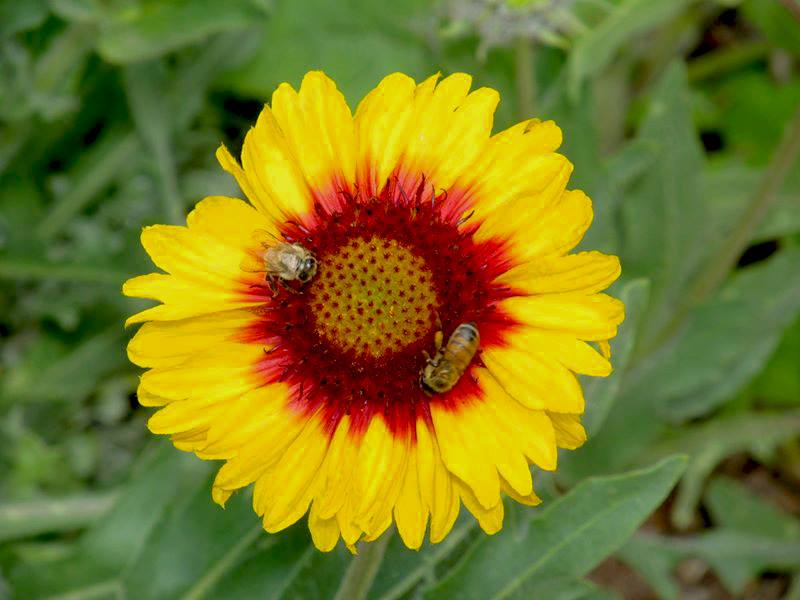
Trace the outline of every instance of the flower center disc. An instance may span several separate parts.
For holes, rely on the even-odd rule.
[[[362,357],[384,358],[400,351],[426,334],[435,320],[434,314],[437,298],[431,272],[424,259],[396,240],[374,236],[369,238],[355,238],[321,258],[318,272],[309,288],[310,304],[314,309],[315,330],[320,337],[346,353],[353,353]]]
[[[301,244],[316,255],[318,265],[315,277],[295,293],[279,288],[276,296],[266,281],[247,290],[263,303],[258,319],[248,329],[245,339],[268,346],[256,369],[266,383],[285,382],[292,391],[294,407],[310,414],[319,410],[330,433],[344,416],[349,417],[351,431],[365,431],[374,415],[381,413],[389,428],[399,435],[413,436],[418,418],[430,420],[430,401],[454,403],[477,393],[475,379],[466,371],[452,390],[431,400],[419,385],[420,370],[425,366],[425,353],[434,354],[437,329],[447,338],[460,323],[477,322],[483,346],[499,345],[504,331],[514,325],[497,308],[497,303],[513,292],[492,282],[510,267],[501,245],[493,241],[475,242],[471,226],[459,227],[459,212],[446,204],[444,197],[432,200],[419,194],[429,187],[421,185],[401,192],[394,184],[385,186],[379,198],[364,200],[342,194],[333,210],[318,204],[306,223],[286,222],[281,233],[286,241]],[[481,364],[478,353],[471,364]]]

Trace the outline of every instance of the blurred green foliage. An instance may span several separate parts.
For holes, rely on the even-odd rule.
[[[771,0],[417,0],[391,1],[255,0],[0,0],[0,597],[145,598],[328,598],[334,595],[354,561],[341,547],[327,556],[313,550],[303,524],[279,535],[265,535],[242,493],[223,511],[209,501],[209,466],[146,435],[147,411],[135,405],[136,370],[125,359],[122,320],[140,305],[119,295],[124,278],[151,270],[137,240],[142,225],[178,221],[204,195],[239,193],[212,154],[221,140],[235,148],[274,88],[283,80],[297,84],[307,69],[324,68],[353,104],[383,76],[398,69],[418,78],[462,69],[503,94],[496,130],[528,116],[556,119],[565,133],[564,151],[576,165],[573,182],[594,198],[596,219],[584,245],[621,255],[625,275],[614,291],[626,301],[629,317],[613,344],[616,372],[608,379],[586,381],[588,445],[562,457],[558,474],[536,473],[544,507],[508,506],[504,532],[488,539],[463,515],[445,542],[412,554],[393,536],[369,594],[369,598],[614,598],[616,593],[584,578],[611,554],[637,572],[660,598],[679,598],[684,584],[675,569],[688,559],[701,559],[730,594],[759,593],[763,573],[777,573],[787,597],[800,598],[800,520],[800,448],[800,169],[796,160],[800,119],[800,2]],[[786,511],[747,483],[753,473],[769,474],[771,488],[792,499]],[[652,515],[677,483],[666,507]]]

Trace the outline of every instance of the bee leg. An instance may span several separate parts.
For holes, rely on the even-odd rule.
[[[279,291],[275,279],[272,275],[269,275],[267,280],[268,286],[272,293],[272,297],[274,298],[278,296]]]
[[[300,295],[302,292],[293,288],[287,284],[289,283],[282,279],[278,279],[279,283],[283,289],[284,289],[290,293],[297,295]]]
[[[435,334],[434,340],[437,353],[438,354],[441,349],[443,345],[443,333],[441,329],[439,329]]]
[[[428,397],[433,397],[433,395],[424,383],[424,369],[421,369],[419,376],[418,383],[424,394]]]
[[[435,322],[436,332],[434,338],[435,347],[437,352],[440,350],[443,344],[443,327],[438,311],[434,311],[435,317]]]

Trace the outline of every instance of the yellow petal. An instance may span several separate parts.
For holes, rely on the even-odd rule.
[[[499,101],[499,94],[491,88],[480,88],[469,94],[472,79],[468,74],[456,73],[444,79],[436,85],[436,76],[430,78],[417,87],[414,98],[414,110],[406,134],[407,145],[402,154],[400,171],[417,177],[419,173],[424,174],[427,181],[438,190],[451,188],[455,181],[483,151],[487,143],[492,129],[494,112]]]
[[[520,495],[509,485],[505,482],[502,482],[502,491],[515,501],[527,506],[535,506],[541,503],[541,499],[533,491],[529,494],[525,496]]]
[[[345,415],[340,421],[330,443],[324,466],[321,470],[317,494],[314,501],[314,505],[320,518],[326,520],[334,517],[336,513],[344,504],[348,495],[353,493],[353,473],[357,464],[360,441],[357,437],[350,434],[350,423],[349,416]]]
[[[421,546],[424,539],[429,511],[427,506],[423,502],[419,483],[416,447],[410,451],[407,466],[403,480],[401,491],[394,509],[394,515],[399,533],[406,546],[417,551]]]
[[[490,351],[492,355],[499,354],[510,359],[522,368],[530,361],[535,361],[541,356],[552,358],[571,371],[578,373],[595,376],[607,376],[613,371],[610,362],[587,343],[576,338],[574,334],[528,327],[521,327],[509,333],[505,340],[506,348],[497,353]],[[547,402],[545,398],[542,405],[534,408],[547,408]],[[515,361],[512,357],[514,353],[519,353],[519,360]],[[568,388],[574,392],[574,386],[570,383]],[[503,362],[509,362],[504,357]]]
[[[269,107],[265,107],[258,118],[256,125],[246,135],[242,151],[242,165],[250,183],[261,201],[262,207],[277,220],[288,220],[295,216],[304,214],[311,208],[312,196],[297,159],[292,155],[285,136]]]
[[[377,539],[388,529],[392,522],[392,513],[390,508],[388,511],[376,513],[372,523],[369,526],[365,532],[364,541],[371,542]]]
[[[511,198],[501,204],[482,198],[475,204],[475,219],[480,225],[474,236],[475,241],[494,239],[507,240],[509,247],[517,262],[529,261],[536,256],[535,251],[543,242],[533,239],[533,236],[546,236],[548,240],[559,234],[553,223],[556,213],[564,209],[564,199],[570,193],[565,191],[573,167],[566,158],[557,154],[538,159],[540,166],[528,192]]]
[[[228,310],[262,304],[261,300],[249,299],[233,288],[207,287],[175,276],[157,273],[153,273],[129,279],[123,286],[123,294],[130,297],[146,298],[160,301],[165,304],[146,309],[126,319],[125,327],[150,320],[165,321],[184,319],[206,314],[222,312]]]
[[[234,176],[251,203],[261,212],[276,222],[282,222],[306,213],[312,207],[312,195],[296,158],[292,153],[286,138],[271,109],[265,105],[255,125],[246,135],[242,151],[242,163],[241,167],[223,145],[217,150],[217,158],[223,168]]]
[[[484,453],[478,441],[478,436],[484,435],[479,419],[479,407],[480,399],[474,399],[454,409],[442,407],[440,403],[431,403],[431,413],[443,462],[449,471],[470,486],[478,500],[484,507],[490,508],[496,505],[499,499],[500,487],[497,469],[491,458]]]
[[[624,306],[622,302],[605,294],[586,295],[573,293],[523,297],[512,297],[502,302],[502,306],[517,321],[534,327],[548,330],[573,333],[577,338],[587,341],[608,340],[616,335],[618,325],[624,320]]]
[[[428,425],[420,419],[417,423],[417,464],[421,498],[431,514],[430,531],[430,539],[432,543],[437,543],[444,539],[452,528],[460,510],[460,504],[458,495],[453,488],[451,475],[447,470],[442,460],[437,441],[428,429]]]
[[[413,97],[416,85],[413,79],[401,73],[395,73],[383,79],[378,86],[367,95],[358,106],[355,117],[355,123],[357,146],[357,176],[360,188],[366,195],[375,195],[383,186],[396,166],[406,141],[404,134],[413,113]]]
[[[382,418],[374,417],[361,441],[354,474],[355,494],[359,500],[357,506],[356,521],[365,531],[378,523],[372,519],[379,514],[390,514],[399,493],[402,478],[409,452],[409,440],[404,437],[397,437],[387,428]]]
[[[606,255],[595,251],[563,256],[552,256],[542,257],[534,261],[517,266],[497,278],[497,283],[503,284],[528,294],[542,294],[571,292],[591,294],[604,290],[619,277],[621,270],[619,259],[615,256]]]
[[[234,310],[225,312],[166,322],[155,322],[145,323],[137,332],[128,344],[127,353],[131,362],[143,367],[169,367],[178,365],[192,355],[211,349],[216,349],[221,345],[236,339],[245,327],[254,320],[253,314],[242,310]]]
[[[227,501],[233,493],[232,491],[220,489],[221,488],[212,487],[212,500],[219,505],[224,508]]]
[[[190,357],[176,366],[154,368],[144,373],[140,384],[151,393],[166,398],[176,399],[201,398],[212,401],[232,397],[238,397],[261,384],[261,380],[254,367],[263,356],[263,349],[257,345],[226,342]]]
[[[173,444],[177,449],[188,452],[193,452],[205,443],[206,429],[202,425],[188,430],[175,433],[170,437]]]
[[[275,415],[262,419],[260,435],[255,436],[221,467],[216,477],[214,485],[224,489],[237,489],[245,486],[255,481],[281,457],[289,445],[293,443],[302,430],[306,423],[306,417],[298,415],[293,415],[288,408],[279,415]]]
[[[140,384],[137,389],[136,393],[139,404],[146,407],[158,407],[166,405],[173,401],[172,399],[165,398],[155,395],[148,391]]]
[[[583,445],[587,438],[586,432],[580,421],[580,416],[572,414],[548,413],[553,425],[558,446],[562,448],[573,450]]]
[[[343,96],[337,89],[335,83],[322,72],[312,71],[305,75],[299,93],[286,83],[280,85],[272,97],[272,110],[276,120],[284,134],[288,149],[294,156],[302,158],[298,162],[305,178],[312,191],[336,198],[338,190],[351,188],[355,178],[355,135],[352,115]]]
[[[167,272],[192,282],[214,289],[227,289],[231,287],[231,282],[240,276],[239,265],[244,255],[244,249],[233,248],[205,232],[193,230],[183,226],[155,225],[144,228],[141,235],[142,244],[156,266]]]
[[[205,458],[228,459],[237,455],[241,448],[263,434],[264,428],[282,424],[283,413],[289,400],[288,385],[281,383],[277,383],[251,390],[238,399],[226,404],[224,412],[209,426],[206,445],[201,449]]]
[[[321,519],[315,508],[316,502],[309,511],[308,525],[315,547],[323,552],[330,552],[336,545],[340,536],[340,532],[338,524],[335,518]]]
[[[593,219],[592,201],[580,190],[570,190],[562,193],[558,201],[536,216],[534,220],[526,216],[524,223],[516,223],[513,230],[505,233],[511,240],[514,251],[520,261],[533,261],[541,257],[551,255],[564,255],[575,247],[583,238]]]
[[[355,543],[361,538],[363,531],[355,523],[355,505],[358,501],[354,494],[349,494],[346,498],[344,503],[337,513],[336,518],[341,532],[342,538],[347,546],[352,549]]]
[[[502,456],[495,458],[503,479],[510,483],[519,494],[528,495],[532,489],[529,467],[518,458],[513,462],[517,455],[523,456],[544,470],[552,470],[556,469],[557,453],[555,437],[552,425],[544,411],[527,408],[508,395],[495,378],[484,368],[475,371],[485,399],[483,405],[484,421],[492,426],[498,440],[494,446],[504,445],[505,451]]]
[[[270,532],[280,531],[297,521],[307,510],[315,492],[314,484],[328,449],[329,438],[317,416],[309,418],[302,432],[286,449],[281,457],[273,467],[259,479],[254,492],[257,496],[262,485],[266,489],[261,498],[254,499],[254,505],[258,507],[257,512],[264,510],[263,524],[266,530]]]
[[[502,528],[504,515],[504,508],[502,500],[498,499],[498,502],[493,506],[489,508],[484,507],[476,498],[469,486],[465,485],[461,482],[456,481],[455,484],[459,495],[464,504],[477,520],[481,528],[486,534],[491,535],[495,534]]]
[[[203,198],[187,216],[187,225],[190,230],[209,235],[233,248],[241,250],[249,245],[254,231],[261,229],[277,235],[277,229],[274,222],[245,202],[238,199],[219,196]]]
[[[187,430],[200,427],[205,431],[223,409],[218,402],[205,400],[183,400],[173,402],[163,407],[150,417],[147,423],[148,430],[156,434],[173,434],[187,431]],[[205,432],[203,438],[205,441]]]
[[[491,138],[477,158],[454,183],[454,189],[463,191],[478,218],[482,218],[502,205],[540,194],[564,170],[569,171],[569,163],[564,157],[555,153],[562,140],[561,130],[551,121],[541,122],[535,118],[515,125]]]
[[[573,373],[566,368],[551,356],[540,352],[522,350],[516,346],[496,348],[488,348],[482,351],[481,358],[493,376],[502,386],[510,396],[529,409],[547,409],[579,413],[584,411],[584,398],[579,384]]]

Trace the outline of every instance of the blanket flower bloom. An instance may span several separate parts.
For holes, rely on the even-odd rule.
[[[585,193],[565,189],[573,166],[557,152],[562,134],[554,122],[527,121],[491,135],[498,93],[485,87],[472,91],[469,75],[434,76],[419,84],[401,73],[389,75],[361,101],[354,116],[333,82],[321,72],[309,72],[298,91],[282,83],[245,138],[239,163],[223,145],[216,154],[220,163],[234,177],[250,203],[227,197],[207,197],[187,216],[187,226],[157,225],[143,229],[142,244],[160,270],[125,282],[124,294],[161,302],[129,318],[127,324],[144,323],[128,345],[129,359],[145,369],[138,391],[140,404],[160,408],[147,423],[153,434],[169,434],[175,446],[205,459],[224,460],[212,487],[212,499],[223,505],[233,492],[253,483],[253,506],[268,532],[283,530],[307,514],[314,545],[327,552],[341,539],[351,548],[358,540],[373,541],[394,523],[407,547],[420,548],[427,529],[431,543],[440,542],[450,531],[463,503],[489,535],[502,528],[504,494],[523,504],[536,505],[530,465],[555,470],[558,448],[576,449],[586,439],[580,419],[585,404],[576,373],[605,377],[611,372],[609,344],[625,312],[621,302],[601,292],[620,276],[619,259],[593,251],[570,254],[592,222],[592,205]],[[451,389],[434,391],[422,384],[421,373],[430,355],[463,323],[480,332],[474,348],[464,353]],[[265,249],[282,245],[316,258],[316,269],[304,278],[275,279],[265,267]]]

